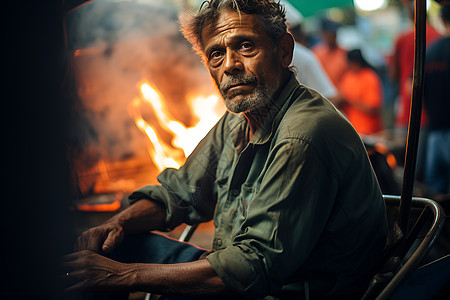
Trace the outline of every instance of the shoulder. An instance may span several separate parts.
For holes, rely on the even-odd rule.
[[[365,155],[365,149],[358,134],[348,120],[326,99],[317,92],[304,86],[301,86],[301,92],[286,112],[274,136],[273,143],[276,144],[282,143],[288,140],[293,147],[297,146],[303,152],[307,151],[316,156],[322,161],[324,166],[335,174],[337,178],[342,178],[344,167],[353,163]],[[303,146],[308,143],[308,148]]]
[[[316,72],[317,68],[321,68],[320,63],[318,59],[314,53],[309,49],[301,45],[296,44],[294,48],[292,64],[298,68],[298,74],[304,81],[314,77],[310,72]],[[305,82],[299,81],[305,83]]]
[[[326,139],[333,132],[332,128],[341,128],[342,132],[352,132],[352,127],[350,124],[334,106],[332,103],[316,91],[303,85],[300,85],[300,93],[293,101],[291,105],[286,112],[282,119],[278,130],[280,138],[289,137],[302,137],[302,139],[311,140]]]
[[[297,54],[307,58],[310,59],[311,57],[315,57],[313,51],[306,47],[298,43],[295,43],[294,50]]]

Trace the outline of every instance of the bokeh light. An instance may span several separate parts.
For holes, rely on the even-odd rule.
[[[354,0],[354,3],[357,9],[364,11],[374,11],[383,7],[386,5],[386,0]]]

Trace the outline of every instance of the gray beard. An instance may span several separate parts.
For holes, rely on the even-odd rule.
[[[256,76],[248,75],[249,76],[241,75],[232,75],[222,82],[219,88],[225,102],[226,107],[230,112],[235,113],[247,112],[262,107],[266,105],[270,102],[271,97],[271,93],[269,91],[265,82],[257,82]],[[246,96],[238,101],[231,99],[235,96],[239,95],[239,92],[228,91],[232,86],[239,83],[247,84],[256,86],[252,94]]]

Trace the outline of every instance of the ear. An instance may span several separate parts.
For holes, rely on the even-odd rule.
[[[286,33],[282,39],[279,45],[279,56],[282,68],[288,68],[290,65],[292,60],[293,54],[294,44],[294,40],[291,34],[290,33]]]

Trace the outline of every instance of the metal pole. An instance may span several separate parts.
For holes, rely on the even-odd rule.
[[[408,232],[408,222],[414,183],[416,162],[421,120],[423,92],[424,69],[426,45],[426,0],[415,0],[414,24],[415,50],[411,103],[411,107],[406,148],[402,189],[398,224],[404,235],[406,236]]]

